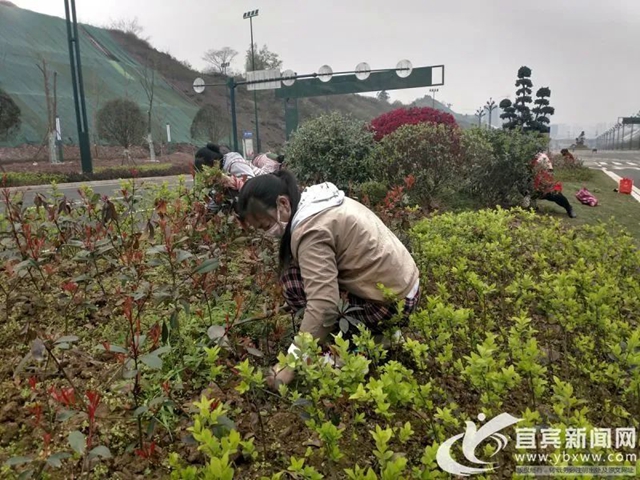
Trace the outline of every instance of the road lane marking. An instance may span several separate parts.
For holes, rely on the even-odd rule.
[[[623,178],[616,174],[606,169],[601,170],[611,178],[619,185],[620,181]],[[631,195],[636,201],[640,202],[640,189],[637,188],[639,187],[634,186]]]

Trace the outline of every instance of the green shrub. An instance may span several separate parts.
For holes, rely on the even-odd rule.
[[[10,172],[2,174],[0,184],[4,187],[12,187],[50,184],[54,182],[59,183],[64,183],[66,180],[66,175],[62,174],[46,173],[20,172]]]
[[[587,421],[627,426],[627,413],[636,410],[640,398],[640,371],[630,370],[627,361],[640,362],[639,352],[631,353],[626,346],[637,342],[640,302],[637,292],[640,287],[640,254],[629,235],[610,225],[587,226],[567,230],[558,219],[497,209],[471,213],[442,215],[420,223],[413,229],[414,255],[420,269],[425,298],[429,299],[423,312],[417,315],[412,324],[425,336],[442,375],[460,373],[482,408],[497,414],[508,402],[511,410],[522,414],[526,408],[548,414],[547,421],[573,423],[586,415]],[[555,378],[572,385],[574,399],[581,399],[586,409],[560,407],[564,404],[550,395],[558,386]],[[513,367],[522,380],[506,390],[498,379],[501,371],[491,372],[491,364],[478,361],[478,353],[507,368]],[[479,350],[490,336],[492,345],[490,353]]]
[[[286,149],[287,165],[297,176],[300,181],[307,184],[329,181],[345,189],[352,183],[361,183],[372,179],[372,174],[370,166],[370,156],[374,147],[373,134],[366,129],[366,123],[335,113],[318,117],[303,124],[293,135]]]
[[[344,471],[350,479],[451,478],[438,467],[437,452],[442,443],[465,433],[465,421],[481,427],[480,412],[488,421],[505,412],[520,420],[515,427],[537,429],[537,445],[541,445],[540,429],[585,428],[587,440],[593,428],[636,428],[640,391],[640,299],[636,293],[640,288],[640,255],[628,235],[609,225],[565,229],[558,220],[529,213],[499,209],[437,216],[420,222],[412,231],[415,258],[421,270],[424,307],[411,317],[402,342],[387,350],[375,343],[370,333],[355,334],[349,342],[338,336],[332,348],[332,358],[339,358],[343,367],[333,369],[308,333],[296,336],[302,356],[280,356],[280,362],[296,370],[296,382],[280,388],[282,409],[295,409],[305,421],[293,427],[301,438],[316,438],[315,448],[305,451],[297,444],[278,437],[279,471],[269,478],[286,478],[291,472],[308,479],[341,478]],[[231,406],[217,397],[200,400],[191,431],[207,459],[204,467],[185,463],[176,455],[172,456],[173,478],[230,478],[215,475],[243,464],[228,459],[261,455],[259,442],[242,444],[238,432],[228,431],[229,420],[220,421]],[[477,457],[500,465],[490,478],[510,478],[517,462],[514,426],[501,431],[512,439],[499,454],[493,446],[475,448]],[[236,365],[232,385],[246,399],[254,398],[266,388],[263,373],[246,360]],[[206,350],[213,382],[222,383],[224,370],[220,347]],[[612,444],[596,451],[605,455],[622,451]],[[594,452],[586,447],[570,450],[576,454]],[[215,436],[203,430],[217,426],[221,432]],[[236,471],[236,478],[250,478],[245,472]]]
[[[413,175],[416,181],[411,193],[411,198],[422,205],[431,206],[436,199],[457,188],[467,162],[465,145],[460,130],[451,126],[424,123],[413,125],[404,125],[386,137],[379,143],[375,153],[375,170],[383,182],[390,186],[402,185],[406,176]]]
[[[584,182],[592,180],[594,174],[594,170],[584,166],[584,162],[578,158],[573,162],[567,162],[562,155],[554,155],[551,159],[554,169],[554,175],[558,181],[573,181]]]
[[[127,98],[119,98],[108,101],[97,113],[96,120],[96,129],[100,138],[117,144],[127,149],[135,145],[139,145],[143,142],[143,138],[147,132],[147,121],[140,107],[133,101]]]
[[[53,183],[68,183],[92,181],[111,180],[140,177],[155,177],[191,174],[191,168],[189,162],[182,165],[177,165],[169,163],[161,164],[133,166],[105,167],[99,167],[95,169],[93,174],[88,175],[81,172],[57,173],[9,172],[0,177],[0,185],[8,187],[12,187],[36,185],[47,185]]]
[[[355,193],[361,201],[366,197],[371,205],[376,205],[382,202],[385,198],[388,193],[389,189],[385,184],[378,181],[370,181],[362,183],[358,186]]]
[[[21,110],[11,97],[2,89],[0,87],[0,140],[5,139],[15,134],[21,128]]]
[[[482,144],[490,149],[482,155],[476,155],[467,172],[469,190],[482,206],[508,205],[517,204],[524,194],[533,190],[532,184],[531,163],[537,153],[545,149],[548,140],[535,133],[526,133],[516,130],[471,129],[464,132],[465,141],[467,145]]]

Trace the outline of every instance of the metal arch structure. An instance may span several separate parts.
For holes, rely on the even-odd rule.
[[[281,73],[280,78],[256,79],[237,81],[232,77],[228,77],[226,83],[208,84],[201,78],[197,78],[194,82],[193,86],[195,93],[203,93],[206,87],[218,87],[227,86],[229,93],[233,148],[237,151],[239,147],[238,138],[236,103],[236,87],[247,84],[248,89],[254,89],[259,85],[271,84],[275,81],[278,85],[274,87],[276,91],[276,97],[284,100],[286,130],[286,138],[289,139],[292,132],[297,129],[299,117],[298,112],[297,99],[317,96],[336,95],[425,87],[444,85],[445,77],[445,65],[436,65],[425,67],[400,67],[393,69],[370,70],[366,79],[357,78],[358,71],[337,72],[329,74],[330,78],[326,79],[327,74],[317,73],[299,75],[295,74],[285,76]],[[405,76],[399,76],[399,71],[412,70]],[[292,84],[286,86],[285,81],[295,80]]]
[[[355,74],[335,76],[329,82],[324,82],[317,77],[298,80],[291,86],[284,85],[275,91],[276,98],[283,99],[284,103],[286,132],[287,141],[293,132],[297,129],[299,121],[298,104],[298,99],[318,96],[339,95],[414,88],[437,86],[443,86],[445,79],[445,65],[436,65],[431,66],[414,68],[409,76],[402,78],[397,75],[395,69],[373,72],[364,80],[358,79]],[[434,81],[436,76],[440,77],[438,81]]]

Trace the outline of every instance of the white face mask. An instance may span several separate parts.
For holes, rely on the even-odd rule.
[[[287,226],[287,222],[280,222],[280,211],[281,210],[277,209],[277,216],[276,214],[277,221],[273,224],[271,228],[265,232],[265,235],[276,238],[282,238]]]

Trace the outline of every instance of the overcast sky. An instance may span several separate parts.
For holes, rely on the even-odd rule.
[[[532,68],[534,87],[549,86],[552,91],[551,101],[557,112],[552,122],[584,125],[614,121],[619,116],[635,114],[640,108],[640,0],[269,0],[76,0],[79,20],[96,25],[103,25],[114,19],[137,17],[155,47],[202,68],[202,53],[208,49],[229,46],[243,53],[250,44],[248,21],[242,19],[243,12],[259,8],[259,17],[254,19],[255,40],[281,55],[285,68],[291,68],[299,73],[312,73],[326,63],[336,71],[353,69],[359,62],[366,61],[374,68],[393,68],[400,59],[408,59],[416,66],[444,64],[446,68],[446,85],[440,88],[437,98],[453,104],[453,109],[462,113],[472,113],[490,97],[500,99],[509,94],[513,97],[516,71],[522,64]],[[12,0],[19,7],[64,17],[64,2],[60,0]],[[392,98],[407,102],[427,93],[424,88],[391,92]],[[236,70],[242,67],[240,55],[235,63]]]

